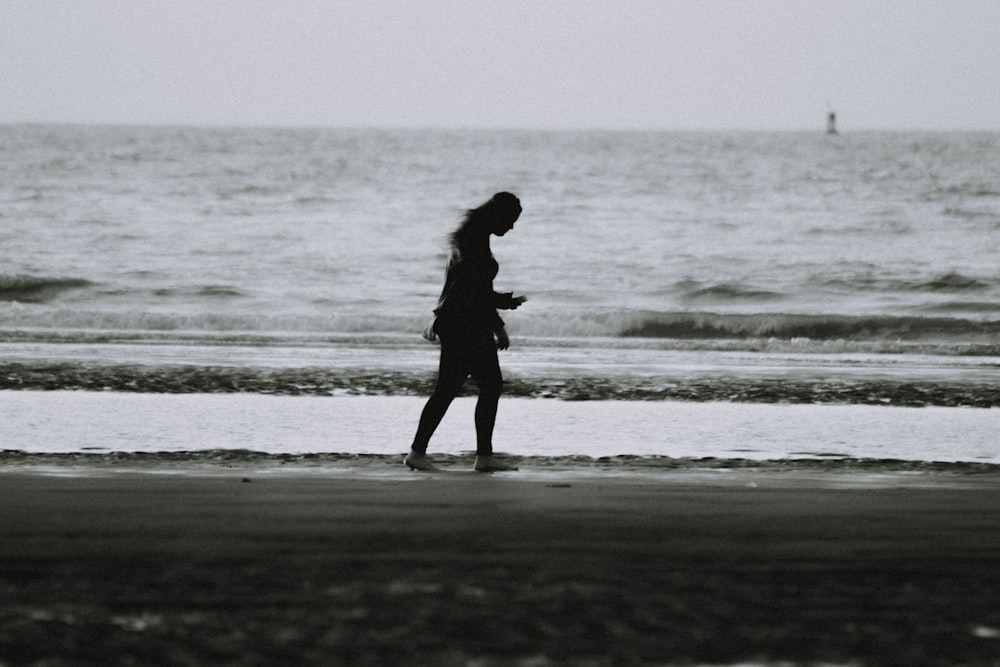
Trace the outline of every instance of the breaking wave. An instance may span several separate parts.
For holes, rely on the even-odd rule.
[[[71,278],[38,277],[21,275],[0,275],[0,302],[45,303],[54,300],[66,292],[91,286],[91,282],[83,279]]]
[[[692,339],[731,339],[762,338],[828,340],[846,339],[851,340],[918,340],[940,337],[949,337],[998,340],[1000,336],[1000,321],[977,321],[959,318],[898,316],[859,316],[772,314],[681,313],[647,313],[622,329],[617,335],[629,337]]]
[[[765,290],[755,289],[735,284],[724,283],[690,290],[683,295],[686,300],[734,300],[763,301],[779,299],[783,297],[781,293]]]
[[[943,293],[954,292],[970,292],[986,290],[997,287],[996,281],[988,278],[968,276],[957,272],[950,272],[928,278],[908,280],[881,278],[866,274],[845,278],[819,278],[812,280],[817,286],[852,292],[872,293],[885,292],[909,293],[918,292]]]
[[[614,348],[639,346],[689,350],[792,350],[803,353],[825,353],[850,351],[985,356],[1000,355],[1000,320],[937,316],[928,308],[929,316],[863,316],[790,314],[782,313],[728,314],[703,311],[663,312],[629,310],[567,314],[520,315],[509,318],[508,328],[525,343],[538,346],[573,344]],[[208,344],[277,345],[343,342],[349,338],[352,344],[363,345],[389,338],[418,341],[427,319],[423,314],[349,314],[280,316],[210,311],[190,314],[150,312],[92,312],[65,308],[40,310],[0,304],[0,342],[111,343],[147,341]],[[998,310],[989,304],[973,304],[979,313],[988,315]]]

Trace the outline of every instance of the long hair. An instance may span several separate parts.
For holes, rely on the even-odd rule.
[[[497,216],[505,214],[512,215],[520,214],[521,210],[520,202],[516,196],[508,192],[499,192],[486,202],[478,207],[467,211],[457,229],[449,235],[449,241],[452,251],[460,254],[476,248],[476,246],[488,241],[490,230],[489,225]]]

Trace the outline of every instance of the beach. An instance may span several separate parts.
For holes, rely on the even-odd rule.
[[[1000,358],[999,191],[1000,135],[994,132],[718,132],[26,125],[0,125],[3,269],[0,273],[0,667],[84,665],[678,665],[843,667],[1000,665],[1000,512]],[[493,445],[521,470],[493,477],[472,474],[474,387],[455,401],[430,446],[447,475],[421,475],[400,464],[438,371],[438,350],[420,337],[441,292],[450,235],[466,210],[502,189],[518,194],[525,207],[516,232],[495,241],[496,291],[528,295],[530,302],[504,317],[513,344],[501,357],[505,385]]]
[[[410,473],[390,457],[372,457],[335,470],[231,460],[195,467],[149,464],[8,468],[0,475],[1,584],[0,665],[158,664],[491,665],[1000,665],[1000,611],[995,604],[1000,577],[1000,475],[993,469],[906,470],[888,463],[859,472],[813,466],[657,469],[566,462],[502,475],[471,474],[469,456],[446,457],[450,473]]]

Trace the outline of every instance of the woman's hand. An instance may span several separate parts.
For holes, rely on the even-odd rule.
[[[499,309],[508,310],[514,310],[527,301],[527,297],[522,295],[515,297],[512,292],[507,292],[503,293],[494,293],[494,306]]]
[[[511,343],[504,327],[501,327],[495,331],[497,350],[507,350]]]

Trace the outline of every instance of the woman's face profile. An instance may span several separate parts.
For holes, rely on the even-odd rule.
[[[503,236],[514,227],[515,223],[519,217],[521,212],[520,210],[510,211],[512,210],[501,210],[496,213],[493,230],[493,233],[498,236]]]

